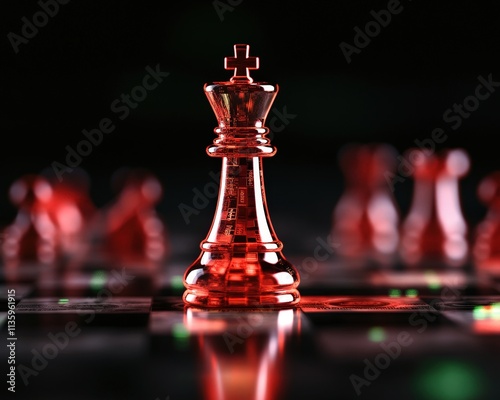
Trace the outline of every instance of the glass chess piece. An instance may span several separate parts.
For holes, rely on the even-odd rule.
[[[237,43],[234,47],[235,57],[225,57],[225,69],[234,70],[234,75],[229,81],[204,84],[204,91],[219,123],[214,132],[218,136],[206,150],[209,156],[222,158],[220,185],[215,213],[210,230],[200,245],[201,253],[185,272],[183,282],[186,289],[183,295],[184,303],[202,307],[231,307],[290,306],[300,302],[300,295],[297,289],[300,279],[298,271],[282,254],[283,245],[276,235],[269,215],[263,179],[262,158],[274,156],[276,149],[266,136],[270,130],[264,125],[265,120],[278,91],[278,86],[265,83],[255,83],[248,72],[259,67],[259,58],[249,56],[249,45]]]
[[[414,185],[412,201],[408,212],[401,225],[401,259],[406,267],[431,269],[465,268],[469,262],[470,255],[469,236],[469,225],[462,208],[460,193],[460,180],[470,171],[470,161],[469,156],[465,149],[457,148],[447,148],[435,153],[420,149],[408,149],[405,158],[416,160],[413,172]]]

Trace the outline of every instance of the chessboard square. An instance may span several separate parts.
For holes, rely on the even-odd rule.
[[[331,312],[397,312],[420,311],[436,311],[435,308],[418,298],[410,298],[408,297],[394,298],[387,296],[303,296],[300,305],[301,310],[306,313]]]
[[[52,297],[50,298],[33,298],[22,299],[16,307],[16,314],[59,313],[71,313],[69,314],[92,312],[105,314],[110,313],[114,314],[119,313],[149,313],[151,306],[151,297],[115,297],[110,299],[104,300],[97,298],[62,298]]]

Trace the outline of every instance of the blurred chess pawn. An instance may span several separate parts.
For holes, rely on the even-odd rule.
[[[498,276],[500,275],[500,171],[494,171],[483,179],[479,184],[477,191],[478,199],[488,207],[485,217],[476,227],[473,238],[473,259],[477,272],[484,272]]]
[[[468,259],[469,254],[468,237],[468,227],[461,208],[459,185],[459,179],[463,177],[468,173],[470,165],[468,154],[462,149],[446,149],[439,153],[428,152],[420,149],[410,149],[405,154],[405,158],[413,162],[413,173],[414,183],[412,200],[408,214],[402,224],[401,242],[401,256],[403,261],[407,266],[430,265],[437,267],[454,267],[463,266]]]
[[[156,208],[163,195],[163,188],[157,177],[149,171],[137,169],[121,169],[114,174],[113,183],[118,193],[117,198],[102,212],[102,234],[101,241],[103,245],[103,252],[106,259],[126,265],[131,264],[138,266],[152,265],[164,261],[168,253],[166,225],[157,213]]]
[[[90,180],[88,174],[84,171],[80,169],[74,169],[71,174],[67,174],[63,180],[56,179],[53,175],[46,173],[45,175],[49,181],[52,189],[52,194],[46,205],[48,214],[57,228],[59,245],[64,255],[69,258],[84,258],[90,247],[90,223],[96,212],[96,208],[90,196]]]
[[[345,188],[333,211],[331,242],[336,244],[336,251],[338,255],[349,260],[350,264],[367,265],[367,262],[375,261],[378,265],[389,265],[396,259],[399,240],[399,210],[386,177],[388,173],[392,173],[396,167],[397,151],[391,145],[383,143],[359,144],[352,144],[345,146],[338,154],[339,163],[345,179]]]
[[[17,207],[18,211],[14,221],[5,228],[2,246],[2,255],[6,267],[12,267],[27,264],[35,265],[40,264],[50,264],[55,261],[57,254],[57,228],[50,216],[48,209],[53,193],[52,189],[48,180],[41,176],[33,174],[27,174],[16,180],[11,186],[8,193],[11,203]]]

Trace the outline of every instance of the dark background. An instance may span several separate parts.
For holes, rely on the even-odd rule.
[[[65,163],[66,145],[74,148],[84,137],[81,130],[97,128],[101,119],[111,117],[117,127],[79,164],[91,177],[91,195],[99,207],[115,198],[111,183],[112,173],[123,166],[148,168],[158,174],[166,193],[158,207],[168,222],[174,239],[190,233],[197,239],[185,246],[197,253],[197,240],[203,239],[213,215],[215,198],[186,224],[178,208],[180,204],[193,205],[194,188],[202,191],[211,180],[209,171],[218,172],[221,160],[208,157],[204,149],[211,143],[216,120],[202,89],[205,83],[229,79],[231,72],[223,69],[223,57],[232,55],[234,43],[249,43],[251,55],[260,57],[261,69],[252,73],[255,80],[278,84],[280,89],[273,107],[295,116],[283,129],[271,135],[279,153],[265,161],[264,168],[269,205],[277,233],[284,242],[303,237],[305,241],[328,232],[332,208],[342,191],[343,179],[336,160],[339,149],[348,142],[388,142],[401,152],[431,135],[433,128],[444,128],[448,139],[435,148],[464,147],[471,157],[471,171],[461,185],[464,212],[473,225],[486,211],[476,197],[476,185],[483,176],[500,167],[496,137],[499,133],[500,93],[493,93],[454,131],[443,120],[443,112],[474,93],[480,75],[500,81],[500,15],[494,1],[473,2],[400,0],[402,9],[348,64],[339,46],[341,42],[353,43],[356,25],[362,29],[373,17],[370,12],[386,9],[388,1],[230,1],[222,0],[229,8],[219,14],[212,1],[71,1],[60,8],[16,54],[8,38],[9,31],[20,35],[25,16],[30,22],[41,7],[36,1],[11,1],[4,5],[0,17],[2,30],[1,95],[3,100],[1,126],[0,224],[6,225],[13,219],[17,210],[9,202],[7,191],[13,181],[24,174],[41,172],[55,161]],[[142,83],[146,66],[156,67],[171,74],[121,122],[109,107],[113,101]],[[413,182],[407,178],[394,191],[403,212],[407,212]]]

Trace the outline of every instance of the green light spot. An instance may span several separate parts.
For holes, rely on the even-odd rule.
[[[477,306],[473,308],[473,317],[475,320],[492,319],[496,320],[500,320],[500,308],[498,303],[493,303],[490,305],[485,305]]]
[[[485,306],[475,306],[473,309],[473,318],[476,320],[482,320],[487,318],[488,316],[488,311],[483,307]]]
[[[175,323],[172,328],[172,336],[173,336],[176,347],[180,348],[184,348],[188,345],[189,341],[189,332],[184,325],[185,324],[179,323]]]
[[[409,297],[417,297],[418,295],[418,290],[414,289],[407,289],[406,292],[406,296]]]
[[[381,342],[386,339],[386,335],[384,329],[380,327],[371,327],[368,333],[369,340],[373,342]]]
[[[389,296],[392,297],[400,297],[401,295],[401,290],[397,289],[390,289],[389,292]]]
[[[92,276],[90,280],[90,285],[91,289],[95,290],[99,290],[103,288],[107,280],[107,275],[105,271],[99,270],[101,271],[96,271]]]
[[[484,378],[480,370],[474,365],[469,364],[465,362],[447,361],[440,361],[424,367],[416,377],[415,384],[418,399],[433,400],[468,400],[481,398],[482,392],[485,388],[484,383]]]
[[[425,271],[425,276],[428,288],[433,290],[440,289],[441,287],[441,283],[439,278],[437,274],[433,271]]]
[[[184,339],[189,337],[189,332],[184,325],[185,324],[179,323],[177,323],[173,325],[172,330],[172,335],[177,339]]]
[[[67,304],[69,303],[69,299],[65,298],[62,298],[58,300],[58,304]]]
[[[171,287],[176,290],[180,290],[184,289],[183,280],[183,276],[179,275],[176,275],[172,277],[171,282]]]

